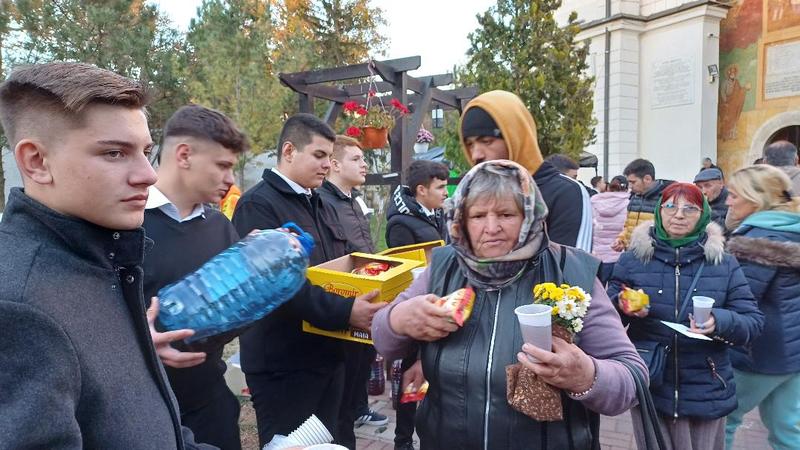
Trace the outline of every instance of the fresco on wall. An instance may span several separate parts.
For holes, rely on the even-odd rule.
[[[763,5],[761,0],[743,0],[734,5],[728,12],[727,17],[720,22],[720,53],[730,52],[735,49],[743,49],[755,44],[761,35],[763,23],[762,18]]]
[[[772,32],[798,26],[800,26],[800,0],[770,0],[767,5],[767,31]]]
[[[725,141],[735,140],[739,132],[738,125],[742,112],[752,110],[755,105],[755,89],[757,78],[757,43],[760,38],[763,24],[762,19],[763,4],[761,0],[743,0],[732,7],[720,25],[720,74],[718,117],[718,139]]]
[[[719,81],[717,163],[728,173],[750,164],[755,157],[760,156],[760,147],[764,142],[754,142],[755,137],[772,131],[760,129],[767,123],[789,111],[800,110],[800,97],[784,97],[778,102],[765,102],[759,99],[758,89],[764,85],[759,82],[765,68],[759,66],[759,49],[777,42],[790,42],[800,39],[800,0],[740,0],[733,5],[720,25]]]
[[[737,130],[736,126],[744,106],[746,94],[752,89],[752,84],[749,82],[742,84],[739,77],[739,65],[735,62],[723,67],[725,67],[720,85],[718,122],[719,126],[719,130],[718,137],[724,140],[732,140],[736,138],[737,134]]]

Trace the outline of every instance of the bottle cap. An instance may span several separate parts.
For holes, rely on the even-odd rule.
[[[313,236],[306,232],[293,222],[287,222],[280,227],[290,230],[295,236],[301,244],[307,255],[310,256],[315,244]]]

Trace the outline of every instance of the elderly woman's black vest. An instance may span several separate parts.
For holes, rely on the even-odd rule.
[[[478,290],[471,317],[460,330],[439,341],[423,344],[421,350],[423,370],[431,386],[415,418],[422,449],[574,449],[578,450],[599,449],[598,415],[562,393],[564,420],[556,422],[538,422],[509,407],[506,396],[506,366],[514,364],[523,342],[514,309],[518,306],[533,303],[532,287],[541,282],[566,282],[591,292],[599,262],[588,254],[555,244],[551,244],[533,259],[526,273],[511,285],[498,291]],[[430,293],[445,295],[468,285],[458,265],[454,249],[448,246],[435,251],[431,262]]]

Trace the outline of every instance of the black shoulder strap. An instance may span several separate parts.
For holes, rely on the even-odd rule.
[[[705,260],[704,258],[693,278],[689,288],[684,298],[682,303],[681,308],[678,314],[678,320],[680,320],[683,316],[689,303],[689,300],[692,296],[692,294],[698,282],[705,265]]]
[[[655,408],[644,374],[641,373],[639,369],[628,361],[621,358],[616,358],[616,360],[626,367],[633,377],[636,388],[640,411],[642,431],[645,443],[645,448],[649,450],[662,450],[667,449],[666,445],[666,441],[659,424],[659,416]]]

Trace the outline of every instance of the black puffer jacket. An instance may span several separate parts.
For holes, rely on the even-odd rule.
[[[735,231],[727,248],[740,262],[760,309],[765,315],[765,324],[763,332],[749,347],[737,347],[732,355],[734,368],[750,372],[773,375],[782,375],[800,372],[800,281],[800,233],[795,232],[771,230],[749,226],[743,226]]]
[[[436,210],[434,216],[428,216],[406,186],[401,185],[396,188],[392,196],[387,212],[386,244],[389,248],[440,240],[444,239],[444,218],[441,210]]]
[[[690,417],[706,420],[724,417],[735,409],[737,404],[729,349],[729,345],[746,345],[758,336],[764,326],[764,316],[759,310],[736,258],[724,252],[724,239],[718,226],[711,222],[698,240],[676,249],[654,236],[651,223],[644,223],[634,231],[629,250],[623,253],[615,265],[608,289],[609,297],[615,302],[623,285],[636,289],[642,289],[650,298],[649,316],[642,319],[624,316],[630,323],[628,333],[634,344],[641,341],[655,341],[670,346],[662,385],[650,388],[657,411],[668,417]],[[693,339],[679,334],[661,323],[661,320],[681,323],[688,326],[692,305],[688,305],[682,316],[676,317],[687,296],[687,292],[704,259],[706,264],[691,295],[707,296],[716,299],[712,312],[716,322],[713,341]]]

